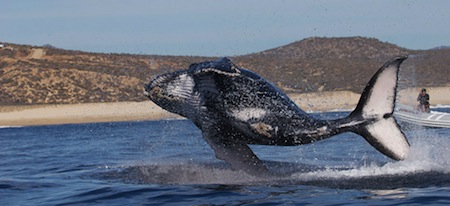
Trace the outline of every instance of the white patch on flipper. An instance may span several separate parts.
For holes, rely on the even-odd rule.
[[[245,122],[251,119],[258,119],[264,117],[266,114],[267,113],[265,109],[257,108],[245,108],[241,109],[236,109],[231,111],[232,116],[236,119],[241,121]]]

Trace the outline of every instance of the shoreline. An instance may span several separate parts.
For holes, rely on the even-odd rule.
[[[182,119],[183,117],[168,112],[162,109],[149,100],[142,102],[124,102],[102,103],[65,104],[55,105],[40,105],[18,106],[4,106],[0,107],[0,128],[5,127],[47,125],[74,124],[84,123],[107,122],[136,121],[151,120],[174,119]],[[330,92],[326,92],[295,94],[287,94],[301,109],[307,112],[350,111],[354,109],[359,99],[360,95],[349,91],[336,91]],[[426,89],[430,95],[432,106],[441,105],[450,105],[450,87],[434,87]],[[403,104],[412,105],[416,104],[415,99],[420,88],[407,88],[398,92],[399,102]]]
[[[70,124],[105,122],[135,121],[144,120],[155,120],[177,118],[181,118],[181,117],[163,110],[161,108],[149,101],[144,102],[125,102],[103,103],[92,103],[74,104],[52,105],[26,106],[9,106],[15,108],[6,109],[2,109],[0,113],[0,126],[4,127],[25,126],[51,125]]]

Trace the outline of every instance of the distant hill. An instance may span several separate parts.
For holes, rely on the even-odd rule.
[[[4,43],[4,47],[0,49],[0,105],[44,104],[97,102],[138,101],[146,100],[142,94],[143,86],[154,75],[170,71],[187,68],[191,63],[217,59],[212,57],[139,55],[92,53],[59,49],[52,46],[45,46],[39,47]],[[450,65],[450,48],[444,47],[438,49],[424,50],[411,50],[403,48],[371,38],[358,37],[338,38],[315,38],[306,39],[286,45],[260,52],[239,56],[230,57],[237,65],[254,71],[271,81],[287,92],[295,92],[302,93],[307,92],[348,90],[360,93],[365,85],[378,68],[387,61],[395,56],[407,54],[411,57],[402,66],[402,84],[408,86],[448,86],[450,77],[448,65]]]

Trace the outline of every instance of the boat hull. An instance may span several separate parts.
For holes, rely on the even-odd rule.
[[[426,113],[415,110],[414,107],[404,106],[399,106],[394,113],[394,116],[400,121],[427,127],[446,128],[450,128],[450,113],[448,113],[432,111],[430,113]]]

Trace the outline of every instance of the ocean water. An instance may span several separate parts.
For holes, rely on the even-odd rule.
[[[434,129],[418,127],[409,127],[405,132],[412,146],[410,156],[407,160],[398,162],[389,160],[373,148],[360,136],[350,133],[341,134],[326,140],[307,145],[290,147],[268,146],[251,146],[255,152],[276,176],[272,178],[255,178],[229,168],[227,164],[215,158],[213,151],[202,138],[199,130],[189,120],[168,120],[164,121],[152,121],[21,127],[0,129],[0,205],[262,205],[267,204],[304,205],[308,204],[321,205],[421,205],[425,204],[442,205],[450,204],[450,129]],[[343,112],[314,114],[327,118],[334,118],[348,114]],[[440,109],[449,113],[450,109]]]

